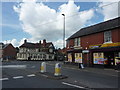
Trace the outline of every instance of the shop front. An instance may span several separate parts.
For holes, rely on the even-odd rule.
[[[80,49],[75,49],[67,51],[67,61],[70,63],[76,64],[79,63],[83,63],[82,56],[82,50]]]
[[[117,67],[115,66],[118,65],[118,64],[120,61],[119,62],[120,54],[120,46],[117,46],[113,47],[103,47],[91,49],[90,50],[92,54],[91,53],[92,57],[92,63],[94,67],[100,65],[98,66],[103,66],[105,68],[113,68]]]

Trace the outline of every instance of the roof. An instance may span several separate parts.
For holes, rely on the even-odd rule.
[[[96,33],[105,31],[110,30],[115,28],[120,27],[120,23],[117,22],[120,21],[120,17],[117,17],[117,18],[106,21],[98,24],[87,27],[81,29],[77,32],[68,38],[67,40],[79,37],[87,35]]]
[[[23,44],[19,47],[22,48],[20,47],[33,48],[38,48],[43,47],[43,44],[37,43],[31,43],[27,42]],[[51,44],[53,46],[52,42],[47,42],[49,43],[46,43],[45,47],[48,48],[49,48]]]
[[[38,45],[33,44],[35,43],[30,43],[28,42],[23,44],[19,47],[23,47],[34,48],[38,46]]]
[[[1,48],[2,46],[2,49],[4,49],[10,45],[13,46],[11,43],[7,44],[0,43],[1,46],[2,44]]]
[[[3,49],[4,49],[9,45],[11,44],[4,44]]]

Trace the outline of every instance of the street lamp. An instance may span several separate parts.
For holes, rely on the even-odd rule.
[[[63,50],[65,47],[65,14],[62,14],[63,18],[64,16],[63,27]]]
[[[63,18],[64,16],[63,27],[63,59],[65,59],[64,51],[65,45],[65,14],[62,14]]]

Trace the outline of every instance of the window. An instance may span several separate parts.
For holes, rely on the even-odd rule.
[[[52,57],[53,56],[49,55],[49,59],[52,59]]]
[[[80,38],[75,38],[74,41],[74,46],[80,46]]]
[[[46,57],[46,55],[44,53],[43,56],[44,60]]]
[[[39,58],[42,58],[42,54],[38,55],[41,57]]]
[[[107,31],[105,32],[104,33],[104,42],[111,42],[112,40],[111,35],[111,31]]]
[[[69,49],[69,40],[67,40],[67,46]]]

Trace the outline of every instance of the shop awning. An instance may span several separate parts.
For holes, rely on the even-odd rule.
[[[102,47],[98,48],[90,49],[91,52],[102,52],[115,51],[120,51],[120,46],[115,46],[113,47]]]
[[[81,50],[83,49],[70,49],[72,50],[67,50],[67,53],[74,52],[78,53],[83,51]]]

